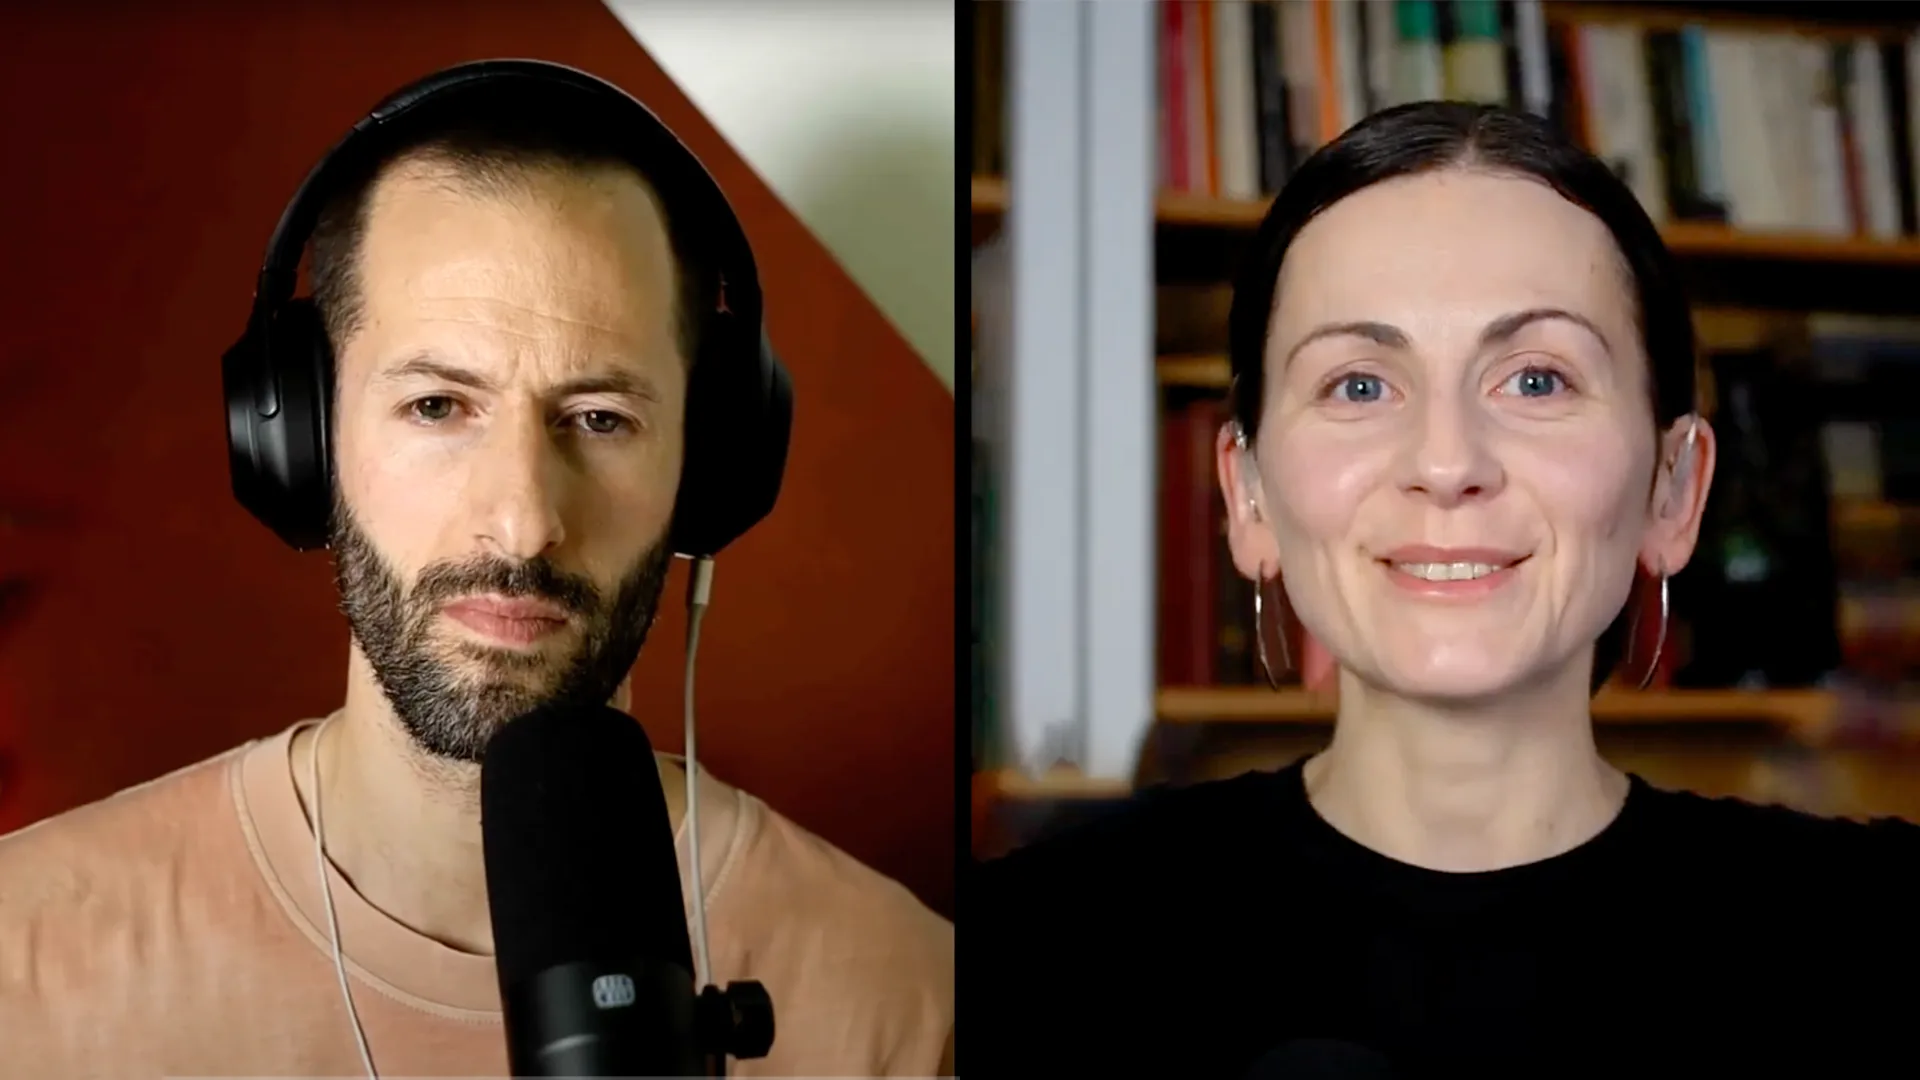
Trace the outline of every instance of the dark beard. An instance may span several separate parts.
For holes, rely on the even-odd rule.
[[[587,577],[563,573],[542,557],[520,563],[485,556],[427,566],[409,591],[336,496],[330,539],[342,610],[390,705],[415,744],[433,757],[478,764],[493,733],[514,717],[546,705],[603,706],[633,667],[655,616],[672,554],[664,541],[647,551],[621,580],[610,601]],[[572,656],[562,657],[434,639],[432,629],[439,609],[452,600],[480,593],[543,599],[561,606],[579,619],[584,632]]]

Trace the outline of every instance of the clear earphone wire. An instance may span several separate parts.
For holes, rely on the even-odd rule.
[[[705,912],[706,894],[704,886],[700,842],[698,780],[700,771],[697,759],[695,693],[696,660],[701,623],[710,599],[714,563],[710,556],[694,559],[690,575],[688,595],[688,614],[683,691],[684,731],[686,769],[686,819],[688,831],[691,905],[696,968],[695,975],[696,992],[712,983]]]

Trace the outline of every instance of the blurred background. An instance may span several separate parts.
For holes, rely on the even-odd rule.
[[[1212,442],[1225,417],[1227,285],[1239,251],[1294,164],[1373,110],[1438,97],[1505,103],[1549,117],[1624,177],[1665,232],[1695,304],[1702,404],[1721,440],[1706,522],[1693,562],[1672,580],[1670,635],[1652,688],[1605,687],[1593,706],[1603,753],[1659,785],[1782,803],[1823,814],[1920,816],[1920,208],[1920,3],[1583,3],[1537,0],[1164,0],[1105,4],[970,3],[973,476],[973,854],[986,857],[1098,812],[1146,782],[1188,782],[1283,765],[1325,744],[1335,704],[1326,657],[1293,626],[1293,645],[1308,655],[1305,684],[1271,691],[1252,658],[1251,590],[1226,560]]]
[[[951,391],[954,374],[956,20],[953,7],[941,0],[608,0],[608,6],[704,115],[834,256]]]
[[[266,240],[285,203],[319,156],[386,94],[440,67],[484,57],[529,56],[576,65],[616,82],[652,108],[697,152],[728,195],[757,252],[771,335],[796,382],[796,417],[785,485],[774,514],[720,557],[699,659],[700,757],[711,769],[952,914],[955,656],[952,344],[953,16],[925,0],[715,0],[703,3],[393,3],[380,0],[291,0],[274,4],[26,5],[0,18],[0,131],[9,162],[0,179],[0,747],[0,834],[337,708],[348,647],[326,555],[289,552],[230,495],[218,359],[241,332]],[[634,709],[658,749],[679,749],[684,568],[676,565],[650,643],[635,671]]]

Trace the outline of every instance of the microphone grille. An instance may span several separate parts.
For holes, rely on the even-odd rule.
[[[485,869],[498,972],[503,988],[561,963],[635,958],[676,963],[692,974],[692,958],[672,826],[651,747],[638,721],[609,707],[560,706],[539,710],[511,720],[492,738],[482,762],[481,803]]]

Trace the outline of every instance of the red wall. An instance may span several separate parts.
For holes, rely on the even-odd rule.
[[[702,760],[950,914],[955,836],[953,400],[856,287],[597,1],[304,4],[25,5],[8,13],[0,46],[0,348],[0,758],[0,833],[333,709],[341,698],[347,642],[325,555],[287,552],[229,497],[218,359],[241,328],[267,233],[305,170],[365,109],[398,85],[449,63],[492,56],[531,56],[574,64],[615,80],[652,106],[705,159],[743,218],[762,265],[772,334],[794,374],[798,406],[786,487],[774,515],[721,557],[700,656]],[[676,570],[663,617],[637,670],[634,705],[658,747],[678,748],[682,570]]]

